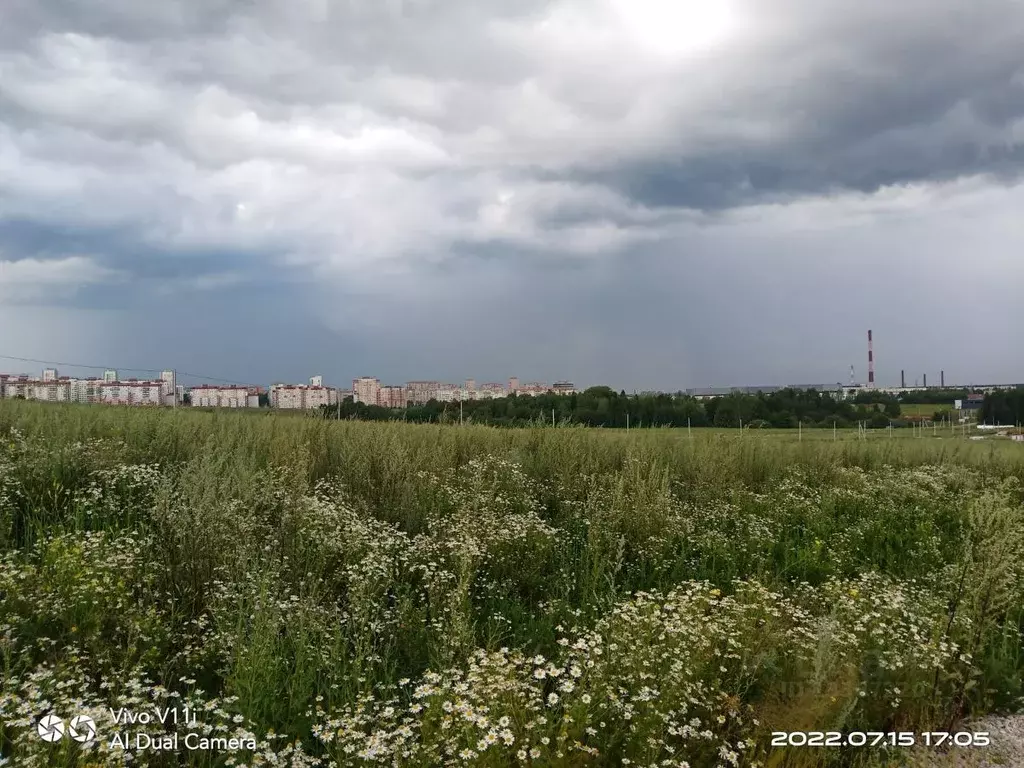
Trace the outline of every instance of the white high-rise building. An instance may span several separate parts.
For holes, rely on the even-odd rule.
[[[323,387],[323,375],[317,375],[310,378],[309,383],[309,387]]]
[[[114,382],[118,381],[118,374],[116,370],[105,370],[103,376],[103,382]]]
[[[160,379],[163,382],[162,397],[164,404],[174,406],[177,402],[177,393],[176,376],[174,370],[166,370],[161,373]]]
[[[42,376],[42,381],[49,382],[58,380],[58,373],[57,369],[53,368],[43,369]]]

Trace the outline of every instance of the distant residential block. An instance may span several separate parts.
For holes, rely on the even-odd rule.
[[[307,385],[276,384],[271,386],[269,393],[269,400],[271,407],[283,409],[314,409],[326,406],[337,405],[339,396],[337,389],[323,386],[321,376],[315,376],[310,379],[311,383]]]
[[[406,383],[406,394],[409,401],[415,404],[424,404],[432,400],[437,400],[442,385],[436,381],[411,381]]]
[[[407,389],[403,386],[384,386],[379,389],[377,404],[382,407],[395,409],[400,408],[405,408],[408,403]]]
[[[190,389],[192,407],[259,408],[259,392],[257,388],[237,385],[202,385]]]
[[[173,398],[164,397],[169,392],[167,383],[163,380],[145,380],[131,379],[120,381],[116,379],[82,379],[59,376],[56,369],[46,369],[38,380],[24,374],[16,375],[0,374],[0,397],[52,402],[97,403],[119,405],[158,406],[173,403]]]
[[[379,395],[381,387],[379,379],[368,377],[361,377],[353,380],[353,400],[357,403],[363,403],[369,405],[377,405],[379,401]]]

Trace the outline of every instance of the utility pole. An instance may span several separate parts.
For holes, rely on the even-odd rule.
[[[629,415],[627,412],[626,417],[626,430],[628,433],[629,427]]]
[[[460,394],[460,426],[464,425],[463,424],[463,401]]]
[[[688,417],[687,422],[688,438],[692,440],[691,419],[692,418]]]
[[[798,441],[802,443],[802,421],[798,421]]]
[[[555,421],[555,410],[556,409],[552,408],[552,426],[554,427],[556,426]]]

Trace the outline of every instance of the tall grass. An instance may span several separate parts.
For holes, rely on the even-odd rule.
[[[208,735],[241,738],[242,750],[141,753],[148,765],[516,764],[882,765],[899,755],[875,750],[772,750],[767,737],[772,730],[918,730],[948,727],[967,715],[1020,706],[1024,692],[1024,449],[1013,443],[976,443],[944,435],[915,439],[816,433],[803,436],[661,429],[620,431],[559,427],[523,429],[326,421],[244,413],[141,410],[2,402],[0,406],[0,653],[0,755],[21,766],[122,765],[107,707],[143,709],[159,702],[190,702]],[[48,714],[94,713],[102,738],[84,747],[66,740],[50,746],[34,736],[35,720]]]

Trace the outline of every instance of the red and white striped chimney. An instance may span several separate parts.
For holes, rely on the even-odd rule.
[[[868,387],[874,387],[875,382],[874,373],[873,346],[872,333],[871,329],[868,332]]]

